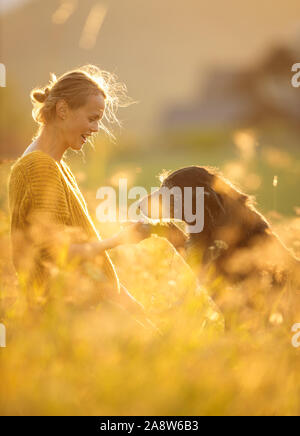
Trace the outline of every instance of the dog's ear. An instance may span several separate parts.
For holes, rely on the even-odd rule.
[[[206,186],[204,188],[204,200],[205,218],[205,222],[208,223],[208,222],[213,226],[222,226],[224,223],[227,216],[226,210],[222,196],[210,187]]]
[[[219,194],[213,189],[209,186],[205,184],[201,184],[204,189],[204,222],[206,228],[212,228],[216,226],[220,226],[223,225],[227,216],[226,210],[223,199],[221,194]],[[196,213],[196,204],[197,206],[196,197],[197,193],[196,189],[193,189],[193,212]]]

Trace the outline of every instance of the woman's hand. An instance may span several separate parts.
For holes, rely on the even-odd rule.
[[[129,225],[116,235],[116,237],[118,240],[120,245],[123,244],[134,244],[138,243],[147,238],[151,236],[150,226],[141,222],[137,222],[139,223],[131,224]]]

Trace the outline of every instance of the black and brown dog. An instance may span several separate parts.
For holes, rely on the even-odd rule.
[[[167,174],[163,179],[160,189],[142,200],[140,205],[141,213],[150,217],[149,212],[153,198],[158,199],[164,188],[171,189],[175,187],[180,188],[182,196],[182,208],[184,203],[184,188],[192,187],[192,208],[195,214],[203,213],[204,219],[204,225],[202,231],[185,234],[179,227],[172,223],[164,226],[152,226],[152,232],[167,237],[176,249],[185,251],[187,260],[196,271],[197,275],[202,276],[208,265],[213,265],[216,276],[222,276],[231,284],[250,282],[252,287],[257,286],[265,289],[276,289],[279,293],[288,283],[293,283],[292,289],[300,285],[300,262],[273,231],[264,216],[256,210],[253,200],[247,195],[243,193],[213,168],[197,166],[189,166]],[[197,187],[204,188],[204,199],[203,210],[197,211],[196,205]],[[174,218],[174,202],[171,201],[170,218]],[[161,206],[159,218],[164,218]],[[195,223],[188,222],[187,230]],[[181,216],[186,223],[184,209]]]

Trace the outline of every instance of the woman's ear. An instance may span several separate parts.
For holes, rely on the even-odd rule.
[[[56,104],[56,113],[58,117],[62,120],[65,120],[67,116],[68,112],[68,106],[65,100],[63,99],[59,99]]]

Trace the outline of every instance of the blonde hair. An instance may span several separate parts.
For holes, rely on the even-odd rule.
[[[114,74],[101,70],[96,65],[86,65],[70,71],[57,78],[55,74],[51,73],[51,78],[49,84],[43,87],[37,87],[32,90],[30,95],[33,106],[32,114],[33,118],[39,125],[38,135],[43,126],[55,119],[56,113],[56,102],[63,98],[71,109],[76,109],[84,105],[89,95],[95,95],[102,94],[105,100],[105,107],[103,119],[99,122],[100,128],[113,137],[112,133],[103,123],[104,118],[110,124],[116,123],[120,126],[121,124],[116,115],[116,113],[119,107],[126,107],[134,102],[128,97],[126,85],[117,81],[117,77]]]

